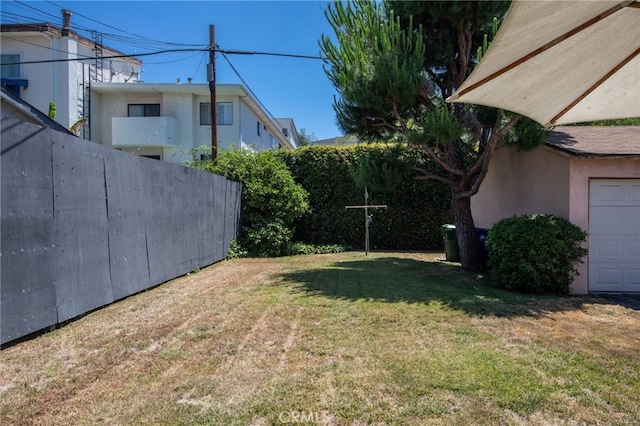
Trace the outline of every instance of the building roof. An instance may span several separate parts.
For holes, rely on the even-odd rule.
[[[35,33],[47,33],[59,37],[66,36],[62,28],[48,23],[31,23],[29,24],[4,24],[0,25],[0,32],[5,33],[20,33],[24,34]],[[130,62],[142,66],[142,61],[135,57],[131,57],[122,52],[102,44],[103,53],[102,51],[103,56],[118,56],[120,60]],[[68,36],[76,40],[78,44],[82,45],[90,49],[94,49],[97,41],[83,37],[72,30],[68,30]]]
[[[0,104],[3,106],[0,109],[0,114],[2,118],[14,118],[29,122],[43,127],[47,127],[60,132],[75,136],[73,133],[47,115],[22,99],[3,86],[0,86]]]
[[[558,126],[552,131],[547,138],[546,144],[551,147],[562,151],[577,157],[605,157],[640,156],[640,126]]]
[[[311,145],[316,146],[331,146],[348,145],[352,145],[356,144],[360,142],[358,138],[354,136],[337,136],[337,137],[319,140],[313,141]]]

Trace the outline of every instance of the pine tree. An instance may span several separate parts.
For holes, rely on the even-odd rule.
[[[325,71],[340,95],[333,101],[338,122],[345,134],[353,134],[364,140],[400,140],[426,152],[445,172],[437,175],[420,169],[417,179],[433,179],[448,185],[452,192],[452,211],[458,239],[462,266],[469,271],[481,271],[484,266],[471,212],[470,198],[477,192],[487,172],[491,157],[499,142],[525,143],[528,147],[540,145],[544,140],[545,131],[527,118],[516,125],[520,116],[485,107],[445,103],[445,99],[460,86],[484,51],[498,24],[494,17],[501,18],[510,2],[430,1],[388,1],[381,3],[364,0],[355,0],[347,4],[338,1],[327,7],[325,14],[335,33],[335,37],[322,36],[320,46],[325,58]],[[510,134],[517,128],[526,130],[527,137],[514,137]]]

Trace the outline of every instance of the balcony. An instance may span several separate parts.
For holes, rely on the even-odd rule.
[[[112,146],[117,147],[141,147],[145,146],[166,147],[177,146],[177,122],[175,118],[169,117],[114,117],[112,120]]]

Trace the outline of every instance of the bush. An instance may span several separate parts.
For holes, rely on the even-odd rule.
[[[572,224],[568,220],[550,215],[523,215],[501,220],[489,230],[487,240],[489,255],[488,264],[492,280],[498,287],[530,293],[550,293],[567,294],[574,277],[577,273],[574,264],[587,254],[587,250],[579,246],[586,238],[586,233],[578,227]]]
[[[335,244],[331,245],[315,245],[307,244],[299,242],[294,242],[289,248],[289,255],[299,255],[322,254],[339,253],[347,251],[348,247],[340,245]]]
[[[193,166],[224,176],[228,179],[242,183],[242,234],[235,251],[258,257],[281,256],[288,253],[294,231],[295,221],[309,210],[308,194],[300,185],[295,183],[284,161],[272,151],[252,152],[238,149],[220,153],[215,163],[209,161],[197,163]]]
[[[278,153],[286,162],[295,180],[302,185],[309,194],[311,211],[297,221],[295,240],[313,244],[340,244],[358,249],[364,246],[364,228],[363,211],[359,209],[344,210],[346,205],[360,205],[364,203],[363,190],[356,182],[354,172],[366,155],[370,155],[373,162],[391,164],[394,169],[409,170],[407,174],[396,174],[392,180],[383,184],[393,186],[383,192],[373,186],[369,187],[369,204],[386,204],[389,208],[372,211],[374,215],[370,230],[371,248],[377,250],[442,250],[442,238],[440,231],[442,223],[451,223],[451,193],[448,187],[436,181],[416,180],[413,168],[418,167],[433,173],[444,173],[426,154],[406,145],[396,146],[384,144],[363,144],[359,146],[312,146]]]

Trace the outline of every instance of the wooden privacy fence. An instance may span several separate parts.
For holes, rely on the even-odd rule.
[[[4,343],[72,318],[194,270],[222,260],[240,229],[241,185],[223,177],[177,165],[132,155],[48,129],[9,118],[3,118],[1,130],[1,156],[0,339]]]

